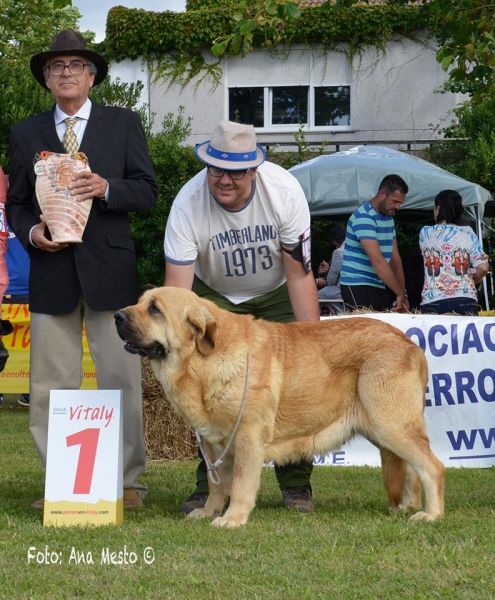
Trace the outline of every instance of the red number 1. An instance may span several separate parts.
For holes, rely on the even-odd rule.
[[[80,444],[81,446],[75,477],[73,494],[89,494],[90,492],[93,475],[95,460],[99,437],[100,429],[96,428],[89,428],[66,437],[66,442],[68,447]]]

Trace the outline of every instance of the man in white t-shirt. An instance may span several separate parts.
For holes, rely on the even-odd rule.
[[[310,263],[310,217],[308,205],[301,187],[297,180],[284,169],[265,160],[264,150],[256,141],[254,127],[221,120],[209,140],[197,146],[196,154],[208,166],[185,184],[174,200],[167,223],[165,235],[165,285],[186,288],[232,312],[279,322],[319,321],[319,306]],[[309,513],[314,509],[310,481],[312,466],[311,460],[281,467],[275,466],[276,477],[283,494],[285,506]],[[208,494],[206,466],[202,460],[197,470],[197,486],[195,491],[178,509],[186,514],[205,505]]]

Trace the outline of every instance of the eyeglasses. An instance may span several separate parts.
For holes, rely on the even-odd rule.
[[[247,172],[252,169],[242,170],[228,170],[209,165],[207,165],[207,170],[210,176],[217,178],[221,178],[226,173],[234,180],[239,180],[243,179]]]
[[[46,67],[50,74],[54,76],[59,76],[63,75],[66,67],[69,71],[72,75],[81,75],[84,71],[85,66],[89,66],[89,63],[85,63],[79,60],[74,60],[67,64],[66,64],[61,61],[54,62]]]

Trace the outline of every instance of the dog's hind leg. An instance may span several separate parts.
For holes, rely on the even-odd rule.
[[[421,482],[419,477],[415,470],[406,462],[406,475],[403,489],[402,498],[399,509],[406,512],[411,510],[414,511],[419,511],[421,507]]]
[[[413,520],[435,520],[443,517],[444,513],[444,496],[445,466],[435,455],[431,450],[426,432],[423,426],[423,431],[419,434],[422,438],[422,443],[418,444],[415,440],[411,449],[412,451],[407,460],[410,466],[417,473],[425,491],[425,510],[416,513],[410,518]]]
[[[442,462],[435,456],[430,447],[424,423],[407,424],[392,437],[381,436],[380,442],[395,454],[404,459],[417,474],[425,491],[425,510],[414,514],[411,519],[435,520],[443,517],[444,511],[444,490],[445,468]],[[405,480],[408,497],[407,502],[413,507],[415,506],[414,489],[417,484],[413,475],[409,472]]]
[[[395,355],[397,371],[391,372],[383,367],[383,357],[379,358],[382,362],[367,366],[360,375],[358,390],[364,411],[361,420],[365,425],[364,434],[371,441],[378,441],[380,447],[385,448],[407,462],[418,475],[425,492],[425,510],[413,514],[412,519],[434,520],[442,518],[444,513],[444,493],[445,467],[431,450],[423,414],[426,383],[426,370],[424,354],[410,353],[401,357],[397,351]],[[413,476],[409,474],[406,478],[407,504],[416,505],[414,487],[417,485]]]
[[[400,511],[419,510],[421,506],[421,486],[419,478],[417,474],[404,459],[387,449],[380,447],[381,458],[385,488],[389,499],[391,512],[396,513]]]

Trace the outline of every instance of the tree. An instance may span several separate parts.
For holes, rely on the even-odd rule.
[[[244,55],[253,49],[253,38],[255,30],[263,29],[265,37],[264,46],[269,47],[280,42],[280,31],[283,30],[285,21],[299,18],[301,11],[298,3],[285,0],[239,0],[237,10],[234,14],[234,22],[231,34],[214,41],[211,53],[222,56],[228,48],[230,54],[239,54]]]
[[[449,70],[449,81],[446,86],[449,91],[468,93],[476,105],[490,99],[495,105],[495,4],[489,0],[419,0],[420,4],[427,5],[435,24],[431,32],[436,38],[440,46],[437,55],[437,59],[444,70]],[[359,1],[369,3],[370,0],[337,0],[333,5],[327,0],[328,8],[338,10]],[[408,4],[409,0],[387,0],[391,4]]]
[[[163,245],[165,228],[170,208],[175,197],[184,184],[203,168],[204,164],[196,157],[193,147],[184,145],[184,141],[188,138],[191,132],[191,119],[184,117],[184,107],[180,106],[176,115],[169,113],[163,119],[160,133],[148,137],[148,143],[150,154],[154,167],[159,190],[159,196],[157,204],[151,210],[135,212],[130,215],[131,223],[138,261],[139,278],[142,284],[162,285],[164,278],[164,260]]]
[[[452,68],[449,74],[449,89],[469,94],[472,98],[474,104],[479,104],[490,100],[495,107],[495,4],[485,0],[433,0],[432,7],[442,25],[439,31],[438,39],[441,45],[437,54],[437,58],[445,70]]]
[[[44,111],[53,103],[51,96],[35,80],[30,72],[29,63],[31,56],[49,47],[52,38],[60,29],[77,28],[77,20],[81,16],[77,8],[67,7],[60,9],[53,9],[53,0],[3,0],[0,9],[0,80],[2,84],[0,88],[0,163],[7,173],[9,165],[8,144],[11,125]]]

